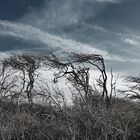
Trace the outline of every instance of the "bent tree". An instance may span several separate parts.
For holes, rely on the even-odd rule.
[[[73,53],[67,56],[69,57],[67,61],[59,59],[56,55],[52,54],[48,55],[47,60],[48,60],[47,67],[49,67],[51,69],[57,69],[58,71],[59,72],[55,74],[54,82],[57,82],[59,78],[64,77],[67,79],[78,92],[84,101],[86,102],[89,97],[89,96],[91,93],[91,87],[89,83],[89,72],[91,67],[96,67],[99,71],[101,74],[101,76],[98,81],[98,85],[102,87],[102,97],[106,99],[107,103],[109,103],[109,99],[107,87],[107,76],[104,61],[103,57],[101,55],[93,54],[79,54]],[[84,92],[84,97],[83,95]]]
[[[27,98],[29,103],[29,108],[30,112],[33,105],[33,91],[34,87],[35,79],[38,78],[38,74],[37,70],[42,67],[42,61],[44,60],[44,56],[37,55],[25,54],[14,54],[8,58],[4,59],[2,63],[3,63],[5,69],[10,67],[11,68],[18,71],[19,72],[21,76],[20,78],[22,81],[22,83],[21,88],[19,93],[18,94],[17,92],[18,98],[21,94],[26,93]]]

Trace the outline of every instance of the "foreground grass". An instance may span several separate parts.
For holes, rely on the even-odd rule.
[[[56,106],[46,106],[46,107],[39,105],[34,105],[32,112],[28,111],[28,104],[21,105],[23,106],[17,107],[14,103],[2,102],[1,100],[0,107],[0,139],[3,140],[140,140],[140,115],[139,108],[140,108],[139,104],[134,103],[120,99],[113,99],[111,108],[106,109],[105,104],[100,98],[99,96],[94,96],[91,104],[85,104],[81,102],[77,101],[74,105],[70,106],[64,106],[60,108]]]

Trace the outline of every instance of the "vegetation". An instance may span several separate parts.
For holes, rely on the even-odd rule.
[[[116,91],[116,81],[113,83],[113,74],[110,82],[111,90],[108,90],[107,85],[107,75],[104,60],[101,55],[92,54],[68,54],[67,59],[64,60],[51,53],[44,55],[14,54],[7,58],[1,60],[0,77],[0,139],[3,140],[140,140],[140,106],[139,102],[140,96],[140,78],[130,76],[126,78],[126,80],[133,83],[129,90]],[[57,84],[63,77],[71,86],[70,90],[72,95],[71,103],[67,103],[67,99],[59,88],[51,88],[49,83],[46,82],[48,77],[47,76],[42,79],[40,71],[43,68],[45,72],[50,70],[54,71],[54,77],[52,83],[57,85]],[[90,69],[95,69],[99,71],[100,75],[98,79],[96,79],[98,85],[94,86],[90,85],[90,79],[95,77],[90,77]],[[128,96],[126,101],[126,99],[115,96],[118,92]],[[41,99],[42,103],[40,104],[36,101]],[[135,102],[131,101],[135,98]],[[100,87],[100,90],[96,87]]]

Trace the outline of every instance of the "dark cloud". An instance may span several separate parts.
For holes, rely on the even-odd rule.
[[[110,65],[114,66],[116,70],[120,70],[133,69],[136,65],[137,69],[140,58],[139,54],[140,50],[139,46],[140,42],[140,20],[139,16],[140,10],[140,0],[0,0],[0,19],[13,20],[15,23],[11,22],[11,23],[4,22],[0,23],[0,51],[21,49],[40,50],[39,48],[45,46],[47,49],[49,45],[50,46],[55,49],[59,50],[58,48],[62,45],[61,49],[65,49],[69,48],[72,50],[83,51],[88,52],[87,45],[91,49],[98,49],[104,52],[107,52],[109,56],[112,56],[112,60],[108,60],[107,63],[108,67]],[[130,64],[131,59],[136,59],[136,62],[132,61]],[[24,25],[30,25],[29,29]],[[8,35],[2,36],[3,32]],[[21,35],[20,39],[17,38]],[[12,35],[12,38],[8,37]],[[72,42],[73,40],[77,42]],[[79,42],[82,44],[77,44]],[[117,58],[119,60],[114,60]],[[129,59],[127,62],[127,58]]]
[[[1,45],[0,50],[0,52],[3,52],[11,50],[10,51],[24,50],[37,49],[39,45],[40,47],[41,49],[41,46],[43,46],[42,44],[35,42],[27,41],[29,42],[20,39],[18,38],[13,37],[9,36],[5,37],[4,36],[0,36],[0,47]]]
[[[129,28],[139,30],[140,20],[139,16],[140,10],[140,1],[138,0],[129,0],[125,1],[125,0],[121,3],[117,4],[108,4],[108,6],[104,8],[104,10],[97,16],[96,17],[95,21],[96,21],[107,28],[109,28],[115,30],[122,30],[122,28]]]
[[[14,20],[21,17],[22,16],[26,13],[29,12],[30,8],[37,8],[41,6],[43,4],[44,0],[0,0],[0,19],[5,20]]]

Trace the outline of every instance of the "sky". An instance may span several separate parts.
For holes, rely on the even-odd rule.
[[[88,53],[101,54],[105,59],[108,71],[109,71],[112,66],[114,72],[119,73],[123,73],[124,75],[136,73],[139,73],[140,63],[140,20],[139,16],[140,10],[140,0],[0,0],[0,54],[2,55],[6,53],[18,51],[27,51],[36,52],[53,51],[61,55],[61,52],[67,52]]]

